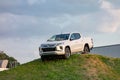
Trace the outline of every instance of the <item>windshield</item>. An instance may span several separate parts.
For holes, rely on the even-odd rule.
[[[52,36],[49,40],[48,38],[48,41],[57,41],[68,40],[70,34],[58,34],[60,35],[56,35]]]

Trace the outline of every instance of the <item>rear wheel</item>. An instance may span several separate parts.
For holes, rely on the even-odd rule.
[[[87,44],[86,46],[85,44],[83,53],[86,54],[90,52],[89,46]]]
[[[67,59],[70,57],[71,52],[69,48],[67,46],[65,49],[65,53],[64,58]]]

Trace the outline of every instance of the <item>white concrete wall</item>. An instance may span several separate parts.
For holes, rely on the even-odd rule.
[[[111,57],[116,57],[120,58],[120,44],[116,45],[112,45],[108,46],[96,47],[92,49],[94,50],[91,50],[91,54],[92,52],[93,54],[95,54],[93,53],[98,54]]]
[[[6,68],[8,63],[8,60],[1,60],[2,62],[0,68]]]

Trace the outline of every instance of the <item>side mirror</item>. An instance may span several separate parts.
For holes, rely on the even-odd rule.
[[[51,41],[49,38],[47,41]]]
[[[70,40],[71,41],[75,39],[71,37]]]

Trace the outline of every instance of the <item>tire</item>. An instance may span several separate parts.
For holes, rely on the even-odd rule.
[[[85,44],[83,53],[85,54],[90,53],[90,50],[88,45],[86,45]]]
[[[64,58],[67,59],[70,57],[71,53],[70,49],[67,47],[65,49],[65,53]]]
[[[45,61],[45,56],[41,56],[41,60],[44,61]]]

